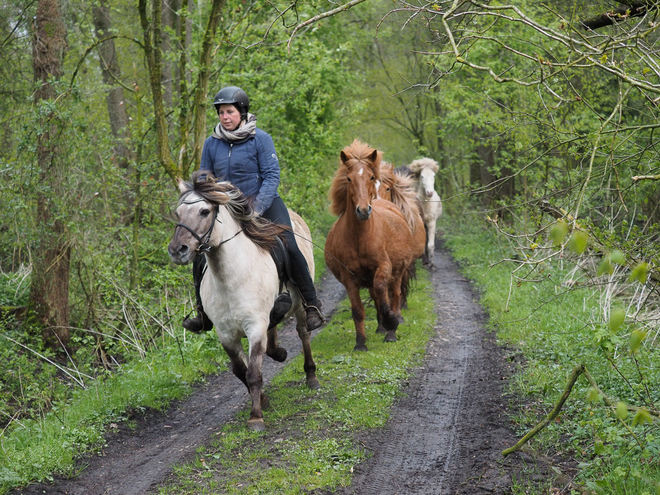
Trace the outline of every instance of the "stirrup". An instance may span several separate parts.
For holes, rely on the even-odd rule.
[[[308,305],[305,307],[306,317],[307,331],[310,332],[320,327],[326,323],[326,321],[319,307],[312,305]]]

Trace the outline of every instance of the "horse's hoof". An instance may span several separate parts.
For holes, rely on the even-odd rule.
[[[248,429],[249,429],[253,431],[265,431],[266,429],[265,424],[262,418],[258,418],[260,419],[252,419],[248,420],[248,425],[247,423]]]
[[[396,342],[397,340],[396,333],[393,331],[388,331],[384,339],[385,342]]]
[[[320,384],[317,378],[315,377],[314,377],[310,379],[307,379],[307,385],[309,389],[313,390],[317,390],[321,388]]]
[[[286,349],[282,348],[283,347],[279,347],[272,351],[267,351],[267,353],[266,354],[274,360],[278,362],[284,362],[286,359],[288,354],[287,353]]]
[[[379,324],[376,330],[376,333],[379,334],[383,334],[387,333],[387,330],[381,325],[383,324]]]
[[[367,352],[368,350],[367,346],[364,344],[356,344],[354,348],[354,351]]]
[[[261,406],[262,410],[265,409],[269,409],[270,407],[270,401],[268,396],[264,394],[262,394],[261,397]]]

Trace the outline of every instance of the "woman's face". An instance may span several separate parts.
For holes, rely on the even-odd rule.
[[[239,125],[241,121],[241,114],[235,106],[231,104],[223,104],[219,106],[218,115],[222,126],[225,130],[232,131],[236,129]]]

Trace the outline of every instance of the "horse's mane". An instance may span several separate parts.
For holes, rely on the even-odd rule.
[[[421,158],[415,160],[410,164],[408,166],[409,168],[414,174],[419,175],[424,168],[427,168],[431,170],[436,174],[439,168],[438,162],[430,158]]]
[[[191,182],[184,182],[186,189],[179,198],[179,204],[191,193],[196,193],[211,204],[225,206],[233,218],[238,222],[246,236],[262,249],[269,250],[276,242],[276,237],[281,235],[288,227],[274,223],[257,215],[252,206],[252,202],[236,187],[227,181],[219,181],[211,174],[206,171],[195,171],[191,178]]]
[[[347,192],[348,182],[346,176],[347,172],[358,164],[366,166],[370,169],[376,180],[380,180],[380,165],[382,158],[382,152],[378,151],[357,139],[355,139],[352,144],[344,148],[341,153],[340,165],[335,174],[329,191],[330,209],[333,214],[339,216],[345,212],[347,201]],[[374,161],[372,158],[374,151],[378,155]]]
[[[381,181],[383,185],[389,189],[391,196],[391,202],[400,209],[412,232],[416,227],[416,223],[420,213],[419,207],[416,198],[416,192],[413,187],[413,179],[403,171],[394,169],[392,165],[384,161],[381,165]]]

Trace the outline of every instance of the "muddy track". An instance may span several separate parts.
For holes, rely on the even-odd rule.
[[[494,343],[494,336],[483,329],[486,318],[470,287],[439,242],[435,255],[436,269],[431,272],[438,316],[435,335],[430,342],[423,366],[416,370],[385,428],[362,435],[358,441],[374,455],[356,468],[352,485],[341,492],[346,495],[507,493],[523,464],[530,461],[517,454],[502,462],[500,451],[516,442],[506,415],[506,402],[501,393],[511,365],[503,358],[503,350]],[[171,471],[173,466],[194,458],[196,447],[209,442],[211,435],[248,403],[245,387],[229,372],[208,378],[189,399],[175,404],[166,413],[150,412],[137,419],[137,428],[130,430],[123,424],[109,435],[102,455],[87,457],[79,462],[80,475],[73,479],[57,479],[51,484],[34,485],[14,491],[13,495],[59,494],[76,495],[133,495],[153,493]],[[331,276],[325,276],[320,285],[319,294],[327,314],[331,314],[345,294],[343,287]],[[300,352],[300,343],[292,323],[280,331],[280,342],[292,358]],[[265,385],[282,368],[283,364],[265,359],[263,372]]]

